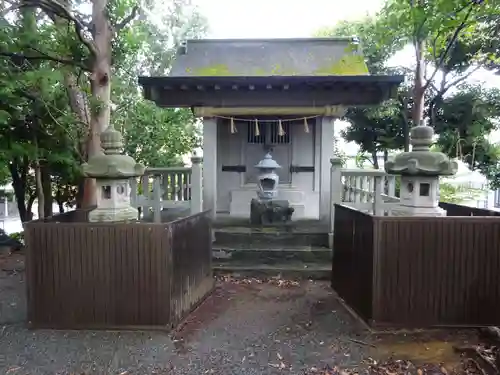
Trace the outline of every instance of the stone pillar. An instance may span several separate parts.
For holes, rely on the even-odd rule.
[[[335,209],[334,205],[341,203],[342,199],[342,186],[341,175],[342,161],[339,157],[335,157],[330,160],[331,164],[330,179],[330,201],[329,206],[330,210],[329,233],[329,245],[331,249],[333,247],[333,243],[334,223]]]
[[[330,116],[324,116],[319,119],[320,143],[320,154],[319,195],[319,219],[324,222],[328,223],[330,219],[330,208],[329,206],[331,197],[330,194],[330,175],[331,173],[330,168],[331,166],[330,159],[334,157],[334,118]]]
[[[201,166],[202,158],[195,155],[191,157],[192,166],[191,175],[191,214],[195,214],[203,211],[202,186],[202,164]]]
[[[217,199],[217,136],[217,119],[213,117],[204,117],[203,120],[203,210],[211,210],[212,219],[216,217]]]
[[[392,209],[392,215],[399,216],[445,216],[447,212],[438,207],[439,199],[439,180],[440,176],[450,176],[456,173],[458,166],[456,162],[449,159],[448,156],[440,152],[434,152],[430,150],[433,140],[434,133],[432,128],[427,126],[420,125],[412,128],[411,133],[411,139],[412,151],[399,154],[393,159],[386,162],[385,167],[386,172],[390,174],[401,175],[400,198],[400,205]]]

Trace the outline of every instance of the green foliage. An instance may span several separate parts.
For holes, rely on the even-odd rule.
[[[34,167],[40,164],[46,201],[56,200],[60,207],[74,206],[82,176],[80,166],[86,157],[88,122],[72,111],[70,91],[75,88],[83,107],[98,113],[102,102],[91,94],[88,72],[93,56],[75,31],[75,23],[85,26],[86,37],[92,35],[91,13],[74,12],[70,18],[61,11],[47,11],[53,5],[51,0],[39,4],[36,11],[28,10],[0,16],[0,41],[0,185],[12,182],[20,202],[20,212],[23,219],[23,210],[29,210],[35,196]],[[164,110],[143,99],[137,81],[138,74],[166,74],[178,44],[183,38],[203,35],[206,26],[205,21],[187,0],[172,0],[167,8],[159,1],[142,3],[139,11],[137,0],[109,0],[106,5],[110,23],[116,32],[112,40],[112,101],[114,110],[110,118],[124,133],[126,144],[125,151],[147,165],[154,166],[174,165],[180,162],[180,157],[198,143],[198,136],[192,115],[187,111]],[[72,9],[90,9],[91,2],[74,0],[68,2]],[[67,80],[68,75],[74,78],[74,83]],[[160,22],[154,17],[161,13]],[[14,5],[22,0],[13,0]]]
[[[358,20],[350,21],[341,21],[332,28],[324,28],[319,30],[315,35],[321,37],[351,37],[355,36],[360,38],[361,49],[366,60],[369,72],[372,74],[377,74],[385,72],[386,68],[386,61],[403,46],[396,39],[388,43],[381,43],[386,30],[380,26],[382,26],[375,17],[367,16]]]
[[[465,201],[470,200],[474,200],[479,198],[483,192],[479,189],[472,188],[468,188],[448,182],[440,182],[439,188],[440,202],[452,203],[459,204]]]
[[[352,108],[347,111],[344,119],[351,124],[342,132],[342,136],[349,142],[354,142],[360,146],[360,151],[375,155],[380,152],[390,150],[401,149],[404,143],[403,124],[404,119],[401,115],[397,105],[394,101],[390,101],[380,106],[372,108]]]
[[[493,187],[500,186],[500,176],[497,176],[498,164],[500,160],[500,146],[491,143],[488,139],[490,133],[497,129],[497,120],[500,116],[500,90],[492,89],[486,89],[480,86],[463,85],[459,87],[459,91],[441,101],[438,105],[433,124],[438,135],[437,144],[441,151],[452,157],[458,158],[463,161],[473,170],[478,170],[488,178]]]
[[[339,141],[337,137],[334,137],[333,145],[334,149],[334,156],[340,159],[341,163],[341,167],[343,168],[346,166],[347,160],[347,156],[344,151],[340,148],[339,143]]]
[[[351,22],[341,22],[333,28],[320,30],[319,36],[358,36],[370,70],[374,74],[404,73],[411,83],[414,78],[414,72],[403,68],[392,69],[387,66],[387,59],[407,45],[416,46],[420,41],[424,48],[424,63],[430,77],[437,68],[439,80],[430,81],[425,94],[425,115],[437,134],[439,148],[451,157],[459,157],[473,169],[478,170],[488,178],[491,186],[500,186],[499,147],[488,141],[489,134],[496,129],[496,122],[500,114],[499,109],[500,97],[497,90],[490,90],[476,86],[463,85],[469,76],[480,67],[493,69],[498,66],[499,42],[500,3],[492,0],[486,1],[480,6],[473,5],[470,0],[445,0],[427,1],[387,0],[381,12],[375,17],[367,17]],[[363,154],[374,155],[378,152],[402,148],[412,123],[414,95],[413,85],[407,83],[400,88],[397,100],[390,101],[378,108],[351,108],[343,119],[351,123],[343,133],[345,140],[356,142]],[[455,35],[455,42],[450,44]]]
[[[9,237],[22,243],[22,244],[26,243],[24,241],[24,233],[22,230],[21,232],[17,232],[11,233],[10,232]]]
[[[139,101],[125,111],[117,112],[114,118],[115,127],[123,132],[125,143],[125,152],[133,157],[138,161],[150,167],[163,167],[180,165],[182,161],[180,157],[190,151],[199,144],[199,136],[194,123],[194,119],[191,113],[185,110],[171,109],[158,110],[154,103],[143,101]]]

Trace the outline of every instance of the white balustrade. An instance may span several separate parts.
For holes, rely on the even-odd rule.
[[[347,169],[341,168],[340,162],[336,159],[332,159],[331,174],[331,198],[330,233],[333,234],[334,220],[334,204],[342,203],[358,210],[379,216],[390,215],[391,209],[399,204],[400,200],[395,194],[396,190],[396,176],[387,174],[385,171],[373,169]]]
[[[148,168],[140,180],[134,178],[130,180],[132,206],[141,208],[142,214],[152,209],[155,222],[161,222],[161,210],[171,208],[181,208],[190,209],[190,213],[194,214],[202,211],[202,166],[200,157],[192,156],[192,168],[186,167],[162,168]]]

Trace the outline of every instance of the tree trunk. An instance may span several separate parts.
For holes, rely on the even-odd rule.
[[[80,140],[80,145],[79,150],[84,161],[88,161],[88,152],[90,139],[92,136],[92,130],[90,122],[89,104],[87,96],[84,91],[80,88],[77,77],[72,71],[66,69],[63,71],[64,81],[68,95],[70,106],[73,112],[81,123],[85,130],[82,134],[84,134]],[[81,197],[79,204],[80,207],[91,207],[95,205],[95,181],[92,179],[86,178],[83,184],[79,184],[79,192],[78,196]],[[60,18],[56,18],[55,23],[63,26],[67,25],[67,21]],[[68,1],[62,1],[68,8],[69,6]]]
[[[405,121],[403,125],[404,137],[404,152],[409,152],[410,150],[410,129],[409,122],[407,121]]]
[[[412,116],[413,122],[413,126],[423,125],[424,116],[425,94],[425,68],[426,64],[424,58],[424,52],[425,44],[423,40],[416,40],[414,44],[416,56],[416,63],[415,76],[413,96],[413,111]]]
[[[34,168],[35,176],[36,191],[37,199],[37,203],[38,219],[41,219],[45,217],[44,214],[44,209],[45,203],[43,187],[41,175],[41,170],[39,161],[38,156],[35,160],[33,167]]]
[[[32,194],[28,197],[26,208],[27,206],[27,221],[29,221],[33,219],[33,216],[32,207],[36,198],[36,194]]]
[[[44,197],[44,217],[49,217],[53,215],[53,210],[52,208],[53,204],[52,185],[52,181],[49,169],[47,163],[42,163],[41,168],[41,173],[42,185]]]
[[[378,156],[376,151],[373,151],[372,154],[372,163],[375,169],[380,169],[379,163],[378,160]]]
[[[110,119],[111,74],[111,44],[112,34],[111,29],[107,15],[107,0],[93,0],[92,23],[94,26],[94,35],[95,50],[93,53],[92,72],[90,78],[92,99],[94,99],[95,107],[91,109],[90,127],[89,138],[87,146],[87,154],[89,158],[102,152],[100,141],[100,134],[108,127]],[[96,194],[95,181],[87,178],[84,183],[83,207],[89,207],[95,205]]]
[[[12,179],[12,183],[19,213],[20,218],[22,222],[30,221],[28,216],[25,199],[26,195],[26,182],[28,166],[28,161],[24,159],[23,165],[19,167],[19,163],[16,159],[9,164],[9,168],[11,175]]]

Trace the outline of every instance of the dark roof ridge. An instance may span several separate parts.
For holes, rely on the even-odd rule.
[[[224,39],[226,38],[192,39],[188,39],[184,42],[191,43],[246,43],[244,42],[253,43],[280,42],[284,43],[303,42],[349,42],[356,41],[359,39],[355,36],[350,37],[305,37],[283,38],[232,38]]]

